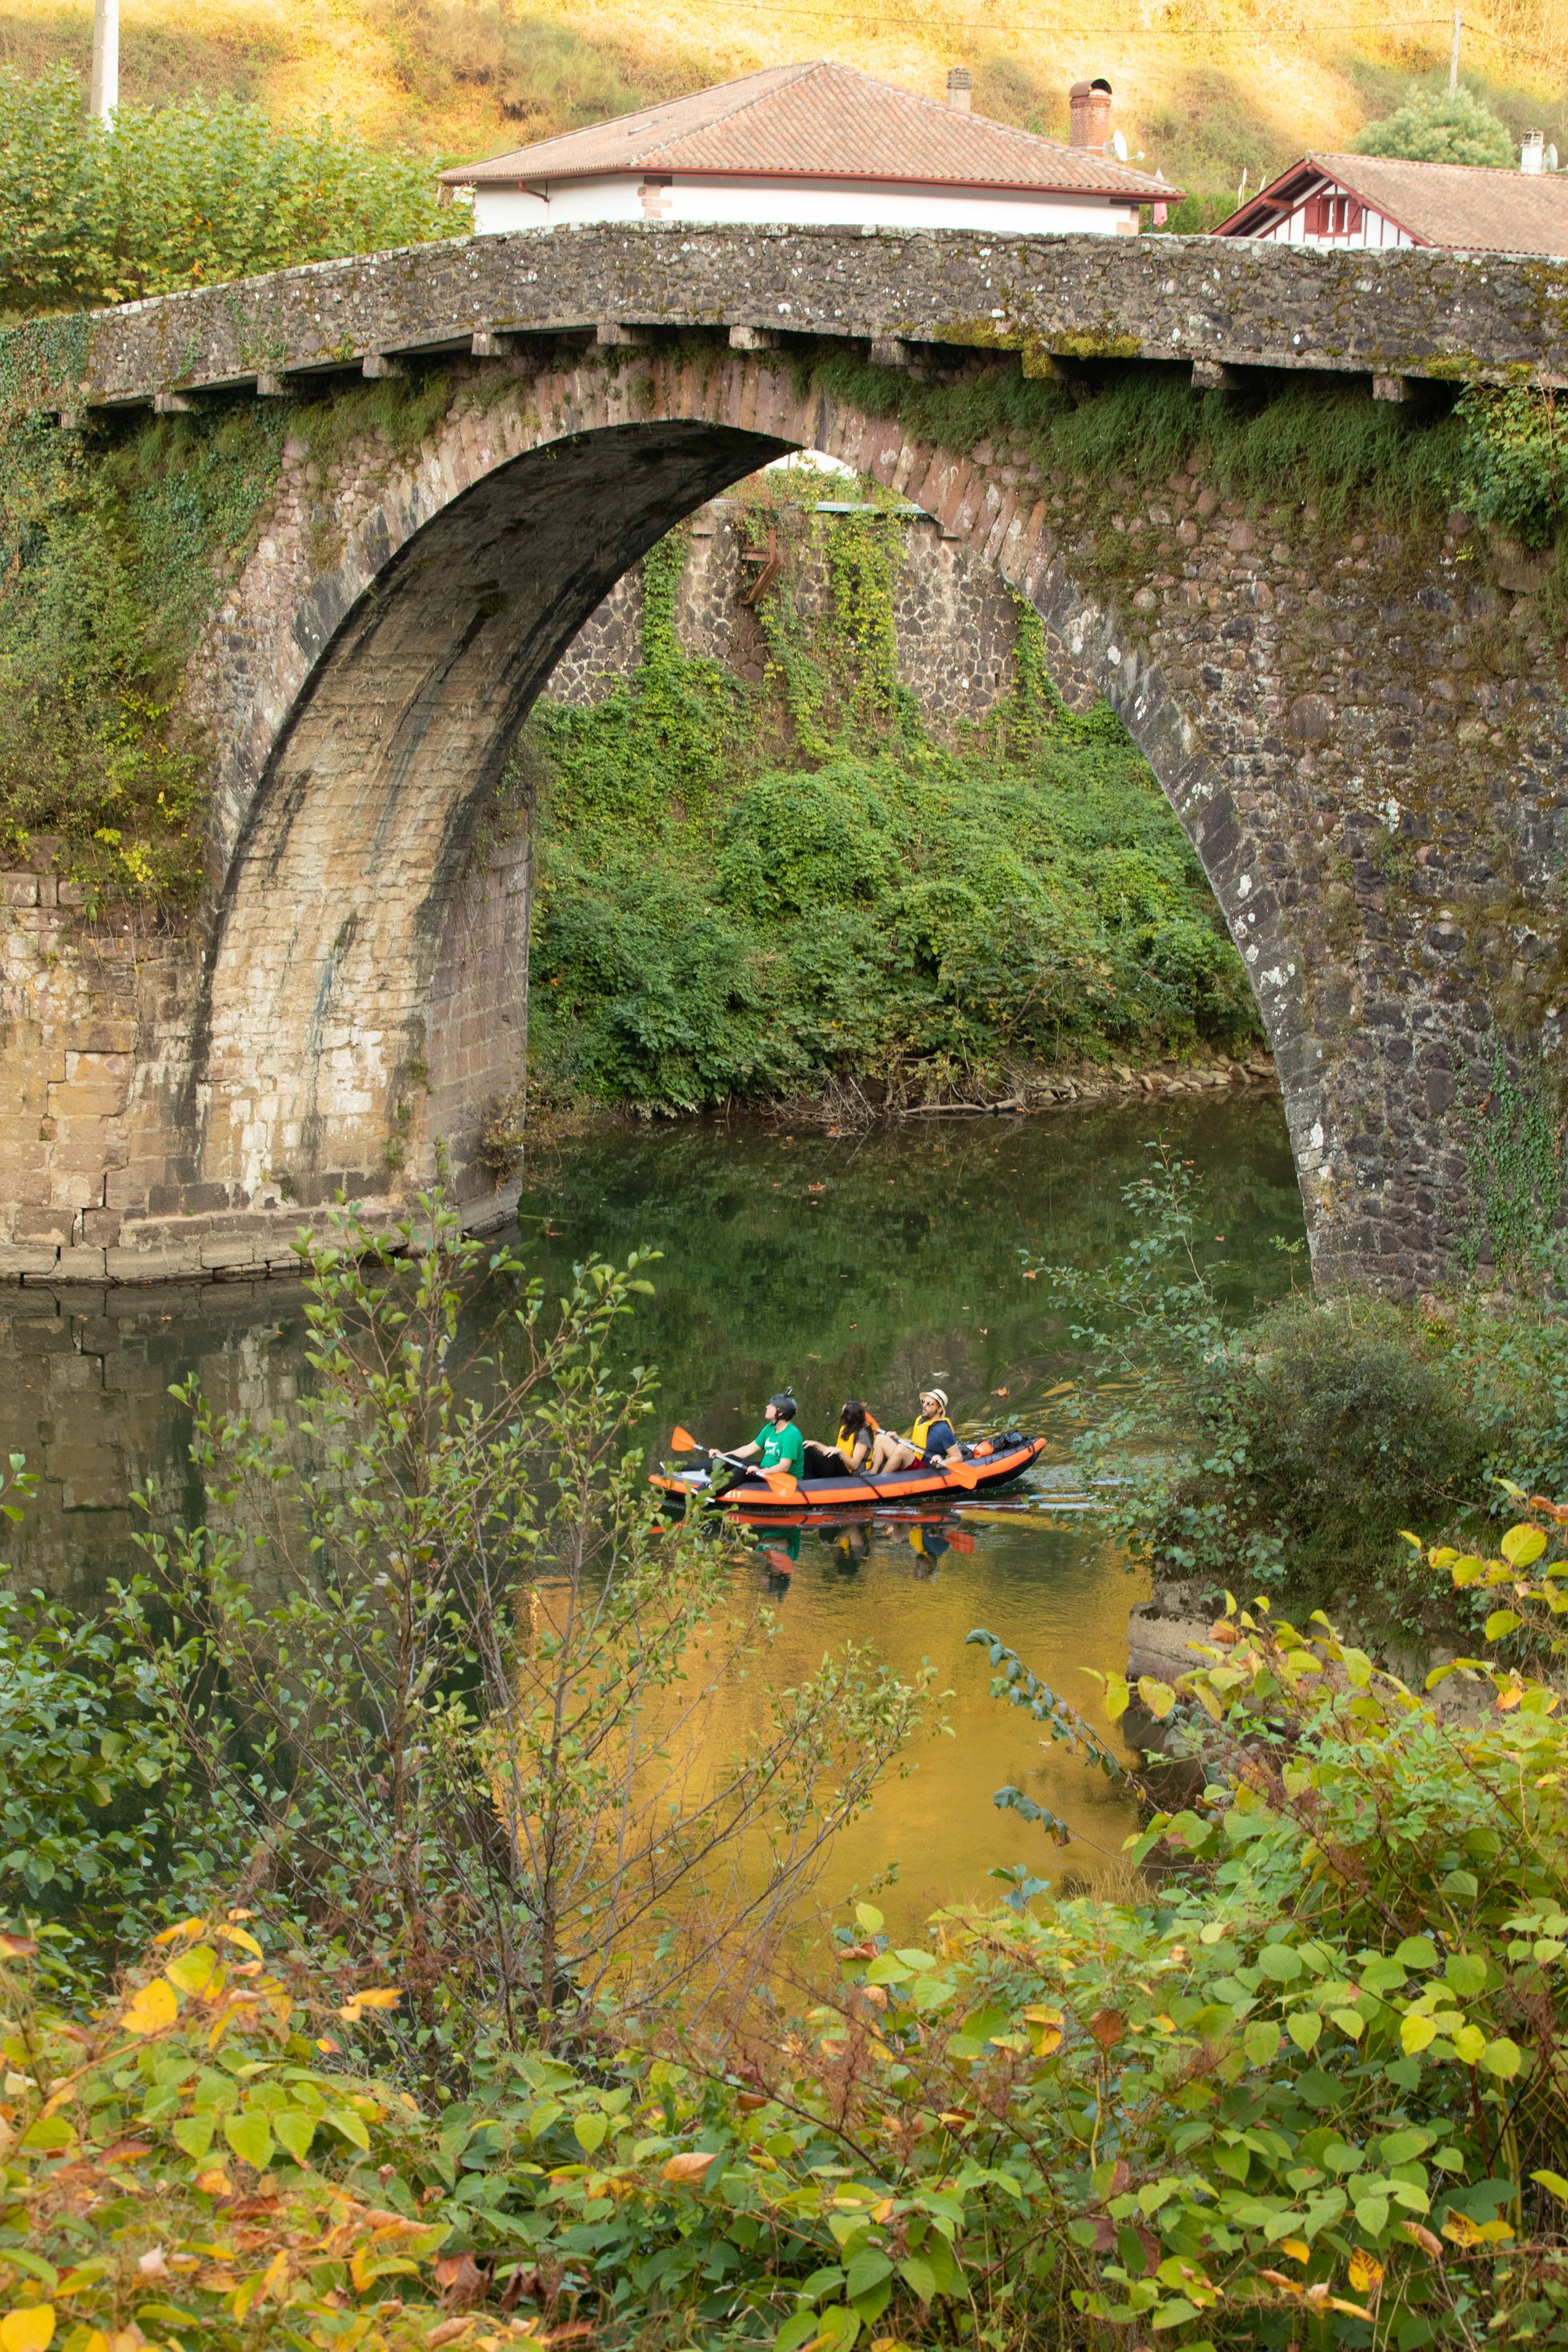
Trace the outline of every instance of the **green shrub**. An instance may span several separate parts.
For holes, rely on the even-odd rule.
[[[0,311],[18,314],[141,299],[300,263],[420,242],[467,230],[468,215],[438,206],[431,169],[416,157],[382,155],[324,122],[308,130],[275,130],[259,106],[197,99],[157,110],[122,105],[108,127],[86,111],[78,79],[63,65],[31,82],[0,68]]]
[[[1553,539],[1568,501],[1568,422],[1551,390],[1477,385],[1466,389],[1457,411],[1464,434],[1458,491],[1466,508],[1480,521],[1515,534],[1527,545],[1542,548]]]
[[[894,1948],[874,1905],[859,1904],[805,2014],[760,2000],[752,2026],[721,2045],[601,2036],[553,2053],[474,2041],[469,2092],[421,2105],[385,2074],[409,1996],[300,1950],[271,1962],[240,1913],[215,1904],[171,1936],[85,2023],[41,1997],[27,1941],[4,1941],[7,2228],[0,2252],[7,2347],[80,2344],[128,2326],[218,2348],[358,2346],[370,2352],[572,2332],[619,2352],[683,2345],[849,2352],[860,2343],[1026,2348],[1122,2339],[1224,2352],[1418,2352],[1568,2344],[1564,2047],[1568,2031],[1568,1736],[1549,1682],[1470,1661],[1472,1717],[1449,1721],[1321,1625],[1309,1634],[1232,1606],[1186,1676],[1140,1689],[1203,1774],[1188,1808],[1154,1813],[1134,1849],[1160,1879],[1123,1900],[1068,1899],[1019,1870],[1000,1909],[939,1913],[918,1939]],[[1434,1551],[1423,1568],[1556,1622],[1568,1567],[1541,1525],[1521,1523],[1490,1559]],[[994,1694],[1118,1774],[1121,1761],[1001,1643],[977,1631],[996,1671]],[[1113,1717],[1131,1694],[1111,1678]]]
[[[1186,1460],[1142,1516],[1147,1540],[1159,1559],[1237,1590],[1258,1580],[1348,1602],[1363,1596],[1398,1552],[1398,1533],[1411,1525],[1448,1527],[1466,1512],[1485,1511],[1487,1472],[1507,1424],[1506,1407],[1480,1379],[1470,1379],[1406,1311],[1376,1301],[1290,1301],[1263,1318],[1213,1357],[1187,1399],[1194,1426]]]
[[[1361,153],[1461,164],[1510,168],[1515,160],[1513,141],[1504,122],[1479,99],[1463,89],[1415,91],[1394,113],[1365,127],[1353,143]]]
[[[1016,686],[992,722],[947,750],[931,740],[898,679],[890,604],[899,549],[897,519],[886,512],[810,528],[828,574],[827,614],[810,622],[796,611],[788,578],[762,611],[773,667],[761,689],[680,650],[671,622],[685,542],[674,534],[647,559],[643,656],[634,675],[593,709],[542,708],[530,736],[544,771],[531,987],[531,1058],[543,1089],[666,1111],[766,1097],[844,1077],[922,1096],[955,1081],[987,1087],[1068,1055],[1186,1053],[1200,1044],[1241,1046],[1258,1035],[1250,991],[1193,852],[1151,774],[1110,710],[1072,717],[1049,688],[1035,628],[1021,621]]]

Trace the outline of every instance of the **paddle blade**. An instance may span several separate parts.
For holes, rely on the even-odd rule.
[[[674,1450],[691,1451],[701,1450],[697,1440],[680,1425],[677,1425],[673,1431],[671,1444]]]
[[[771,1490],[782,1496],[793,1495],[798,1491],[797,1483],[792,1474],[782,1468],[773,1468],[762,1472],[762,1475]]]
[[[946,1473],[956,1485],[972,1492],[986,1474],[983,1466],[972,1464],[954,1465]]]

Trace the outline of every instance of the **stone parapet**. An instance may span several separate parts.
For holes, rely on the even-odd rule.
[[[152,400],[160,391],[232,385],[307,370],[354,366],[397,352],[468,349],[474,336],[591,330],[605,322],[1020,349],[1034,365],[1100,357],[1557,383],[1568,382],[1568,262],[1424,248],[1331,253],[1241,238],[988,236],[963,230],[730,228],[647,222],[492,235],[300,268],[92,313],[85,321],[11,331],[3,375],[23,404],[79,410],[84,404]]]

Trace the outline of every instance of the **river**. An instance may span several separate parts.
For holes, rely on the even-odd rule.
[[[807,1434],[829,1436],[845,1397],[863,1396],[882,1421],[908,1425],[920,1387],[939,1381],[958,1420],[1049,1431],[1054,1442],[1034,1483],[1055,1502],[1015,1517],[968,1516],[937,1528],[875,1518],[868,1528],[759,1537],[755,1570],[780,1616],[773,1670],[791,1681],[846,1638],[872,1645],[897,1668],[937,1665],[951,1737],[931,1738],[837,1848],[824,1895],[837,1900],[877,1881],[890,1923],[912,1923],[940,1904],[986,1892],[990,1870],[1026,1862],[1043,1876],[1100,1882],[1117,1874],[1131,1812],[1116,1790],[987,1695],[988,1663],[963,1636],[984,1624],[1108,1733],[1088,1669],[1125,1665],[1127,1612],[1143,1591],[1072,1492],[1066,1421],[1047,1392],[1083,1372],[1082,1356],[1019,1265],[1019,1248],[1084,1265],[1103,1261],[1131,1236],[1121,1193],[1157,1133],[1194,1162],[1211,1233],[1224,1236],[1225,1288],[1238,1310],[1286,1287],[1292,1262],[1274,1244],[1301,1234],[1300,1201],[1278,1099],[1231,1096],[999,1118],[910,1120],[838,1138],[755,1122],[600,1129],[535,1156],[520,1213],[523,1239],[550,1277],[589,1251],[614,1256],[645,1244],[663,1253],[635,1347],[662,1375],[661,1444],[677,1420],[721,1445],[752,1436],[769,1392],[793,1381]],[[278,1282],[102,1292],[0,1291],[0,1446],[26,1455],[41,1488],[25,1525],[5,1534],[12,1584],[39,1588],[86,1611],[139,1563],[132,1496],[153,1475],[168,1501],[201,1514],[201,1483],[185,1460],[189,1417],[168,1386],[192,1370],[224,1404],[276,1413],[309,1378],[300,1286]],[[1010,1781],[1073,1824],[1065,1852],[991,1801]]]

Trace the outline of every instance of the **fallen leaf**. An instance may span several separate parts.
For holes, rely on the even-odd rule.
[[[1006,1398],[1010,1393],[1010,1388],[1005,1386],[993,1389],[992,1395],[1000,1398]]]

